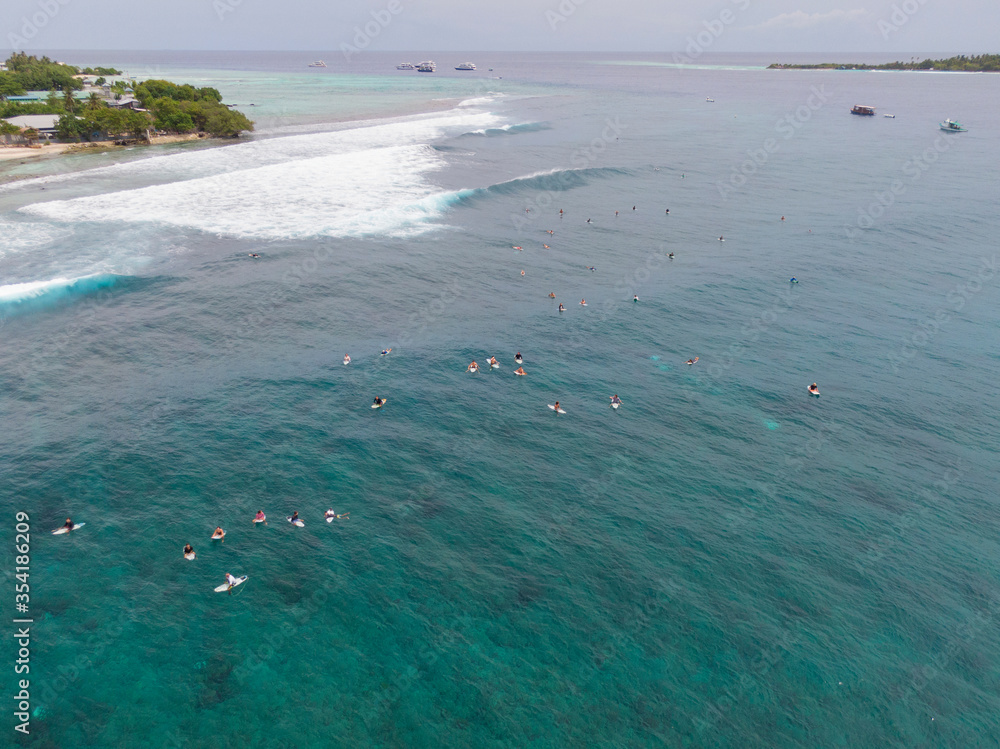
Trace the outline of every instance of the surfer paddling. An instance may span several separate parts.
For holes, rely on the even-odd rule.
[[[695,357],[692,359],[687,360],[686,365],[691,365],[696,364],[700,357]]]
[[[211,537],[212,540],[219,540],[224,542],[225,531],[221,527],[217,527],[213,533]]]

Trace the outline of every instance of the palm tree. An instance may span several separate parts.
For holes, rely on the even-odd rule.
[[[89,111],[93,111],[102,108],[104,105],[103,99],[96,93],[92,92],[87,99],[86,108]]]
[[[71,113],[75,111],[77,103],[72,90],[68,89],[64,91],[63,102],[63,107],[66,112]]]

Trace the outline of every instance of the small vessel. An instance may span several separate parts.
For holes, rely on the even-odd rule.
[[[396,66],[396,70],[414,70],[415,66],[411,63],[405,62]]]
[[[327,64],[322,60],[318,60],[309,64],[308,68],[309,67],[326,68]]]
[[[455,67],[455,70],[462,71],[475,71],[476,67],[473,63],[469,62],[465,62]]]
[[[856,105],[851,109],[851,114],[865,116],[875,116],[875,107],[862,105]]]
[[[939,124],[941,130],[947,132],[967,132],[967,129],[957,122],[947,119],[945,121]]]
[[[886,113],[886,114],[882,115],[886,118],[895,118],[895,115]]]
[[[714,99],[710,97],[706,97],[706,102],[713,103],[714,103],[715,100]]]
[[[431,73],[436,72],[436,63],[432,61],[424,61],[419,64],[416,69],[418,72]]]

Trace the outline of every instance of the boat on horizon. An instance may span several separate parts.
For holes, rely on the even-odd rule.
[[[943,122],[939,123],[939,126],[942,131],[949,132],[967,132],[966,128],[956,121],[947,119]]]
[[[416,69],[418,72],[431,73],[436,72],[436,64],[432,61],[424,61],[419,64]]]
[[[396,70],[414,70],[415,66],[411,63],[405,62],[396,66]]]
[[[308,67],[326,68],[327,64],[322,60],[318,60],[309,64]]]
[[[476,71],[476,65],[470,62],[465,62],[455,67],[455,70],[462,71]]]
[[[714,99],[710,97],[706,97],[706,102],[713,103],[714,103],[715,100]]]
[[[865,116],[875,116],[875,107],[863,105],[856,105],[851,109],[851,114]]]

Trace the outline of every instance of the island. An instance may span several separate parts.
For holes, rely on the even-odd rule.
[[[918,62],[914,59],[908,63],[900,61],[878,65],[871,65],[860,63],[785,64],[776,62],[767,69],[790,69],[813,70],[823,69],[842,70],[897,70],[930,71],[985,72],[1000,72],[1000,54],[985,55],[967,56],[963,55],[939,60],[927,59]]]
[[[44,57],[39,58],[21,52],[11,55],[0,67],[0,145],[15,146],[10,150],[41,149],[41,143],[61,145],[48,151],[64,151],[72,148],[151,144],[210,137],[233,138],[253,129],[253,122],[240,112],[223,103],[221,93],[215,88],[194,86],[155,79],[139,81],[122,76],[122,71],[107,67],[81,68]]]

